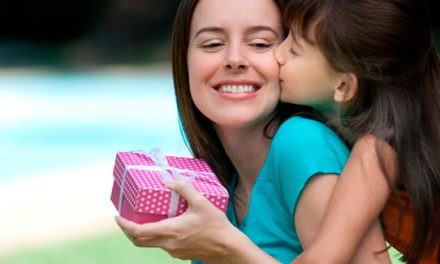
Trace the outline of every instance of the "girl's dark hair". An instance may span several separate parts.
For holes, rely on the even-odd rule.
[[[211,166],[223,185],[228,186],[235,169],[226,153],[214,128],[211,121],[198,110],[193,101],[190,94],[187,61],[187,56],[192,16],[198,0],[182,0],[178,8],[174,23],[172,35],[172,69],[177,105],[182,133],[193,155],[196,157],[204,159]],[[286,104],[280,104],[277,108],[274,119],[265,127],[277,126],[294,113],[301,111],[309,110],[309,107],[295,106],[289,106]],[[284,6],[284,0],[273,0],[281,11]]]
[[[340,72],[352,72],[357,76],[359,85],[356,97],[344,106],[342,117],[343,124],[356,136],[371,134],[391,145],[398,155],[399,171],[399,183],[407,190],[413,210],[415,223],[410,243],[404,253],[404,259],[410,263],[416,263],[439,243],[440,237],[440,63],[432,43],[432,36],[428,1],[405,0],[292,0],[285,9],[284,21],[290,29],[310,43],[317,45],[329,62],[332,68]],[[384,164],[383,156],[376,147],[380,162]],[[388,175],[383,165],[384,175]]]

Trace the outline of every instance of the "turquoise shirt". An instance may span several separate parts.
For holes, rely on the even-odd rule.
[[[271,256],[283,263],[289,263],[303,251],[295,228],[294,217],[297,202],[308,181],[316,174],[340,174],[349,156],[349,150],[342,140],[329,128],[321,123],[310,119],[299,117],[292,117],[285,121],[280,127],[273,138],[268,155],[252,189],[247,215],[243,219],[241,224],[237,225],[233,197],[231,193],[227,213],[229,220],[251,239],[254,243]],[[232,192],[235,188],[237,180],[233,179]]]

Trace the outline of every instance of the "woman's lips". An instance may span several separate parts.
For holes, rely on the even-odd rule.
[[[234,94],[245,93],[255,92],[257,89],[257,87],[252,85],[222,85],[216,90],[219,91],[221,93],[230,93]]]
[[[253,82],[223,82],[213,87],[220,93],[225,94],[236,94],[251,93],[255,92],[262,87],[261,86],[261,85],[257,83]]]

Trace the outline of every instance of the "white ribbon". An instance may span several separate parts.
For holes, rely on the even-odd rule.
[[[136,154],[142,154],[152,159],[154,164],[155,165],[130,165],[126,166],[122,175],[122,178],[120,186],[120,193],[118,205],[118,210],[120,214],[122,210],[123,189],[128,171],[131,169],[134,169],[150,171],[159,171],[164,179],[165,180],[194,180],[194,177],[181,174],[182,173],[194,173],[203,174],[209,176],[215,176],[214,173],[205,172],[201,172],[185,169],[180,169],[170,166],[167,161],[166,156],[158,149],[154,149],[148,152],[141,150],[130,151]],[[176,216],[177,212],[177,208],[179,195],[173,190],[171,190],[170,206],[169,209],[168,216],[172,217]],[[171,170],[171,174],[167,172]]]

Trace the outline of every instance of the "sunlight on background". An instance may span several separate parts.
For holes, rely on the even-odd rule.
[[[116,151],[143,148],[149,149],[155,146],[180,152],[185,150],[180,137],[171,75],[167,72],[161,73],[136,72],[126,73],[122,72],[111,73],[99,72],[95,73],[73,72],[20,73],[0,75],[0,104],[1,108],[0,127],[0,141],[1,145],[0,158],[4,163],[0,181],[43,169],[90,164],[113,157]],[[24,167],[23,157],[33,157],[26,159]]]
[[[151,72],[147,69],[80,72],[46,71],[8,71],[0,73],[0,156],[2,171],[0,175],[0,210],[2,214],[0,221],[0,263],[18,263],[21,258],[33,258],[32,263],[50,263],[44,258],[37,262],[41,252],[34,250],[41,249],[46,255],[58,248],[68,252],[82,246],[80,241],[90,244],[91,250],[90,263],[109,263],[100,255],[107,255],[106,243],[113,242],[108,246],[113,253],[117,247],[120,259],[133,254],[129,261],[136,264],[136,257],[141,261],[159,255],[159,263],[172,263],[172,259],[164,252],[159,250],[135,249],[116,226],[112,217],[118,213],[109,199],[113,179],[112,170],[116,152],[120,150],[149,149],[158,147],[168,154],[189,156],[189,154],[180,134],[171,75],[165,66],[163,70]],[[67,259],[88,258],[84,253],[78,252],[65,260],[66,253],[59,253],[51,258],[52,263],[66,263]],[[78,244],[64,246],[71,241]]]

